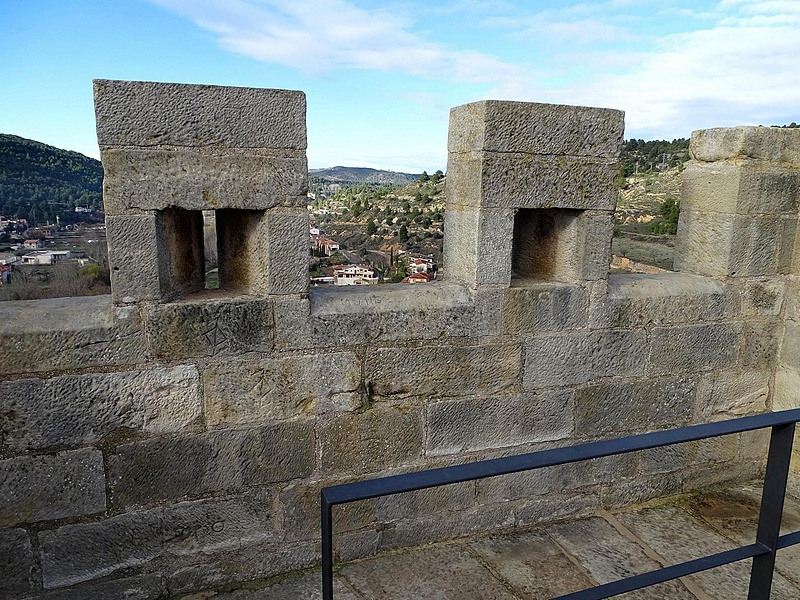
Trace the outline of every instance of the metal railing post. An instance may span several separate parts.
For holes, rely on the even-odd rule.
[[[332,518],[332,507],[325,495],[324,489],[321,493],[321,525],[322,575],[322,600],[333,600],[333,569]]]
[[[772,429],[756,538],[756,544],[763,546],[770,551],[753,558],[748,596],[748,600],[769,600],[770,596],[779,537],[795,427],[793,423],[773,427]]]

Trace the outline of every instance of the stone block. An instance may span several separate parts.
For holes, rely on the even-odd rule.
[[[762,429],[748,432],[743,432],[739,437],[739,457],[740,461],[747,462],[759,461],[765,466],[768,453],[770,434],[769,430]],[[798,456],[797,449],[797,439],[795,439],[794,456]],[[790,481],[794,479],[794,477],[790,477]],[[792,463],[796,465],[796,460]]]
[[[741,292],[741,301],[742,305],[741,314],[748,317],[756,316],[775,317],[779,315],[784,302],[786,283],[782,276],[781,278],[747,279]]]
[[[766,167],[760,165],[756,167],[745,167],[741,174],[739,194],[739,207],[737,212],[748,214],[797,214],[800,198],[800,174],[797,169],[787,168],[783,165]]]
[[[608,279],[612,256],[611,247],[614,228],[613,212],[609,211],[585,211],[580,220],[580,231],[576,255],[578,279],[582,281],[595,281]]]
[[[791,275],[784,278],[786,285],[783,297],[783,303],[785,307],[784,314],[786,320],[800,321],[800,278],[795,275]]]
[[[732,240],[734,240],[734,216],[715,213],[700,212],[684,209],[681,213],[679,221],[673,263],[675,271],[688,272],[715,277],[730,276],[729,267]]]
[[[524,334],[542,331],[562,331],[583,328],[587,325],[588,297],[586,289],[576,285],[553,283],[547,283],[508,288],[504,293],[502,309],[503,321],[503,332],[507,334]]]
[[[360,407],[361,365],[355,355],[349,352],[341,352],[253,361],[241,361],[211,365],[204,370],[203,381],[206,420],[209,426],[255,424],[316,414],[350,412]]]
[[[0,339],[0,371],[6,374],[28,373],[116,365],[132,365],[142,363],[146,358],[145,342],[138,313],[131,307],[113,308],[110,295],[73,298],[64,298],[0,303],[0,315],[3,321]]]
[[[465,208],[448,205],[447,215],[445,220],[444,255],[444,270],[447,281],[461,282],[470,285],[509,285],[511,280],[514,215],[512,209],[487,209]]]
[[[566,495],[557,493],[546,496],[537,496],[523,500],[517,503],[515,509],[517,527],[551,523],[559,520],[580,518],[593,514],[600,506],[600,496],[599,489],[595,488],[584,488],[579,491]]]
[[[783,257],[784,220],[770,216],[748,216],[689,211],[682,211],[678,227],[678,235],[674,258],[674,266],[676,270],[717,277],[724,276],[769,276],[779,273],[779,264],[786,261]]]
[[[456,513],[460,511],[468,511],[474,509],[475,499],[475,483],[468,481],[429,489],[375,498],[375,509],[378,520],[382,523],[391,523],[406,519],[427,518]]]
[[[800,370],[800,322],[793,320],[786,320],[780,354],[781,366],[797,370]]]
[[[463,510],[451,513],[400,520],[392,523],[381,531],[381,535],[379,551],[383,552],[391,550],[451,539],[457,537],[487,533],[499,529],[506,529],[515,525],[514,507],[509,503],[496,505],[475,507],[469,510]]]
[[[329,481],[313,484],[302,482],[284,487],[280,492],[281,523],[283,534],[288,541],[292,542],[300,540],[320,540],[320,492],[322,488],[333,483]],[[377,517],[375,499],[337,505],[332,511],[334,531],[338,534],[376,527]]]
[[[111,499],[114,506],[144,505],[165,500],[174,500],[216,492],[240,490],[247,487],[307,477],[315,468],[314,436],[310,422],[292,421],[254,428],[237,430],[228,429],[195,436],[154,439],[119,446],[107,458]]]
[[[150,434],[175,432],[193,428],[202,416],[202,405],[199,376],[194,366],[179,366],[172,368],[159,368],[142,371],[61,376],[47,379],[28,379],[0,382],[0,433],[6,449],[19,453],[33,449],[94,444],[119,430],[126,430],[126,436],[138,432]]]
[[[577,389],[575,400],[575,427],[577,435],[586,436],[606,435],[612,433],[626,434],[678,427],[691,421],[695,405],[695,381],[691,378],[670,377],[665,379],[631,380],[618,380]]]
[[[132,81],[94,80],[94,92],[98,142],[102,149],[118,147],[160,147],[169,146],[224,149],[231,148],[264,148],[288,150],[305,150],[307,145],[305,116],[306,110],[305,95],[300,91]]]
[[[454,107],[450,112],[450,126],[448,140],[448,151],[454,153],[486,151],[493,152],[520,152],[543,155],[588,156],[617,159],[623,142],[624,115],[622,111],[609,109],[536,103],[485,100]]]
[[[489,478],[477,481],[477,502],[482,503],[503,503],[516,500],[526,500],[534,497],[538,499],[542,498],[549,501],[548,495],[556,494],[562,501],[568,496],[565,491],[578,490],[583,494],[589,488],[605,483],[611,483],[632,476],[638,472],[639,458],[636,454],[624,454],[573,463],[559,465]],[[505,451],[505,455],[519,454],[519,451]]]
[[[769,385],[770,373],[762,370],[754,371],[727,370],[710,372],[701,376],[698,392],[698,411],[704,420],[711,419],[724,419],[751,414],[766,412],[769,406]]]
[[[651,335],[648,375],[670,375],[674,374],[704,372],[732,367],[736,364],[740,340],[740,327],[739,323],[728,323],[691,325],[653,328]]]
[[[243,581],[261,580],[310,569],[319,564],[319,542],[304,542],[295,544],[281,544],[267,551],[263,548],[257,547],[237,549],[234,553],[229,548],[216,553],[210,553],[205,557],[205,561],[181,569],[168,578],[168,589],[172,595],[182,594],[222,587],[230,588]]]
[[[279,206],[297,206],[301,199],[305,207],[307,187],[307,166],[304,151],[293,151],[287,155],[268,151],[212,148],[206,149],[123,148],[103,150],[104,182],[104,204],[107,214],[120,215],[132,210],[139,211],[163,210],[171,206],[194,211],[228,209],[261,210]]]
[[[794,273],[796,270],[798,260],[800,260],[800,251],[797,249],[800,244],[800,236],[798,236],[798,217],[790,215],[781,215],[779,218],[780,223],[778,256],[777,263],[777,270],[779,274],[786,275]]]
[[[19,598],[35,589],[37,564],[28,534],[24,529],[0,529],[0,598]]]
[[[571,435],[573,427],[572,416],[574,393],[571,389],[537,394],[529,393],[516,397],[463,399],[432,404],[428,407],[426,451],[427,455],[439,455],[513,446],[530,443],[562,439]]]
[[[26,597],[26,600],[84,600],[88,598],[112,599],[121,598],[128,600],[157,600],[164,597],[167,592],[162,574],[154,573],[95,583],[91,583],[73,588],[49,591],[34,597]]]
[[[477,156],[473,154],[451,154],[448,161],[448,189],[447,193],[448,211],[453,205],[462,207],[546,209],[553,208],[607,210],[612,212],[616,205],[618,190],[614,184],[616,173],[616,158],[606,158],[518,153],[498,153],[486,152]]]
[[[661,498],[680,493],[682,483],[680,473],[660,473],[653,475],[638,474],[634,477],[613,482],[602,486],[601,491],[601,501],[603,507],[612,508],[641,503],[657,498]]]
[[[406,348],[381,348],[368,353],[365,362],[365,381],[369,392],[376,400],[405,401],[412,399],[454,397],[466,395],[509,395],[518,390],[521,364],[521,347],[516,344],[498,344],[496,345],[462,346],[449,345]]]
[[[677,472],[694,465],[711,465],[721,463],[727,463],[736,459],[739,453],[739,437],[734,435],[719,437],[650,449],[643,452],[642,463],[642,472],[646,474],[653,474]]]
[[[490,154],[483,157],[480,206],[486,207],[540,209],[557,208],[587,210],[585,209],[614,211],[619,190],[614,184],[616,173],[616,159],[579,158],[561,155],[544,157],[535,155],[502,153],[497,155]]]
[[[798,189],[800,178],[796,172],[781,166],[765,167],[759,164],[723,162],[707,163],[690,162],[682,176],[681,208],[693,211],[748,215],[767,214],[771,215],[796,213],[798,206]]]
[[[112,288],[112,296],[115,303],[132,302],[152,300],[156,301],[161,299],[159,256],[156,228],[156,217],[153,213],[144,215],[118,215],[110,214],[106,216],[106,227]]]
[[[375,408],[362,413],[340,416],[326,423],[321,423],[317,431],[321,450],[321,468],[326,473],[336,473],[359,474],[379,471],[400,466],[420,458],[422,451],[422,421],[420,411],[414,410],[405,412],[393,409]]]
[[[535,390],[543,388],[582,384],[603,377],[617,376],[622,373],[630,377],[643,375],[647,356],[647,339],[644,331],[611,330],[613,331],[575,332],[529,338],[526,342],[523,386],[525,390]]]
[[[741,363],[744,368],[754,369],[774,370],[778,355],[782,330],[780,323],[777,319],[752,319],[745,322],[742,327],[742,338]]]
[[[729,272],[731,276],[767,276],[777,274],[781,260],[782,244],[784,233],[784,219],[777,219],[772,216],[759,216],[755,217],[737,216],[734,221],[734,236],[731,240],[731,250],[729,266]]]
[[[312,337],[309,298],[300,295],[294,296],[277,296],[272,299],[274,326],[274,345],[276,350],[284,351],[323,347],[327,345]]]
[[[793,129],[742,126],[727,128],[713,128],[691,132],[690,156],[698,161],[709,162],[728,160],[752,160],[782,163],[787,166],[800,166],[800,131]]]
[[[722,213],[730,214],[738,212],[739,204],[740,180],[742,173],[742,168],[737,165],[723,162],[706,164],[706,163],[689,162],[682,174],[682,183],[680,204],[683,211]]]
[[[608,282],[607,293],[591,298],[589,324],[593,328],[636,328],[654,325],[693,323],[700,321],[716,321],[735,316],[737,312],[735,298],[718,282],[712,279],[681,273],[665,273],[657,275],[637,274],[610,275]]]
[[[159,360],[180,360],[190,358],[221,355],[228,356],[246,352],[266,352],[272,349],[273,328],[271,304],[266,300],[222,298],[202,300],[184,300],[166,304],[150,305],[143,308],[143,316],[146,326],[152,354]]]
[[[168,574],[204,561],[214,554],[222,562],[234,561],[237,553],[254,547],[264,552],[279,540],[273,528],[269,493],[260,490],[230,498],[178,503],[167,507],[146,511],[125,513],[99,522],[72,524],[39,533],[44,585],[47,590],[97,579],[132,568],[142,571],[159,571]]]
[[[265,265],[259,279],[253,282],[253,288],[256,293],[271,294],[295,294],[307,292],[309,284],[308,269],[308,214],[304,206],[299,209],[275,209],[266,212],[265,219],[256,233],[260,236],[256,241],[264,240],[263,249],[253,251],[250,268],[254,273],[259,266],[258,260],[263,257]]]
[[[310,310],[308,339],[290,342],[303,343],[315,348],[330,347],[338,349],[345,346],[415,340],[430,340],[463,338],[476,335],[488,326],[476,311],[470,292],[464,286],[438,281],[423,285],[351,286],[356,289],[343,289],[336,286],[312,287],[309,293]],[[303,328],[303,314],[290,317],[300,325],[299,334],[306,334]]]
[[[484,286],[469,291],[471,308],[469,318],[472,323],[468,336],[481,337],[495,337],[503,334],[503,300],[505,292],[508,288],[502,285]]]
[[[21,456],[0,461],[0,527],[12,526],[18,523],[26,523],[89,515],[104,512],[106,508],[105,485],[102,453],[94,449],[87,448],[78,450],[62,452],[54,455],[32,456]]]

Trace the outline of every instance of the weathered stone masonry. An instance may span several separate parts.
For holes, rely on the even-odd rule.
[[[388,286],[357,290],[307,289],[305,97],[301,92],[97,80],[95,90],[113,289],[112,297],[2,303],[0,311],[0,598],[156,598],[311,566],[318,561],[318,492],[321,486],[380,473],[404,471],[794,406],[800,381],[800,241],[796,235],[800,182],[800,131],[744,127],[695,132],[684,185],[675,274],[609,276],[615,165],[623,134],[623,114],[615,110],[489,101],[460,106],[451,111],[445,245],[445,281],[423,286]],[[764,436],[745,435],[356,504],[335,512],[340,557],[348,558],[426,540],[536,522],[758,473],[763,464]],[[217,210],[221,291],[204,292],[201,210]]]

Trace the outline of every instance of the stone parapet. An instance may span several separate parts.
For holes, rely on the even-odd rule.
[[[174,597],[314,566],[319,560],[319,488],[378,474],[401,473],[796,406],[800,372],[800,254],[795,231],[798,207],[794,133],[763,128],[696,132],[684,187],[676,273],[609,276],[615,164],[622,137],[621,111],[486,100],[451,111],[444,280],[421,286],[369,286],[349,290],[307,287],[308,228],[305,205],[305,98],[298,92],[97,81],[98,136],[104,161],[113,294],[103,297],[0,303],[0,598]],[[767,437],[758,433],[495,478],[359,503],[334,512],[338,557],[351,558],[457,535],[527,525],[761,472]],[[215,210],[222,290],[203,290],[203,210]]]

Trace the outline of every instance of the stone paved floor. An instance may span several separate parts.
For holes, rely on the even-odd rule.
[[[334,596],[336,600],[358,600],[369,599],[480,600],[545,599],[753,542],[761,489],[754,484],[732,488],[713,490],[608,512],[602,511],[590,517],[536,528],[430,545],[347,563],[338,570]],[[617,597],[626,599],[729,600],[746,599],[750,561],[745,561]],[[254,589],[192,595],[185,600],[309,600],[321,598],[319,569]],[[779,551],[772,596],[774,600],[800,600],[800,546]],[[792,482],[784,513],[784,533],[800,530],[800,482]]]

